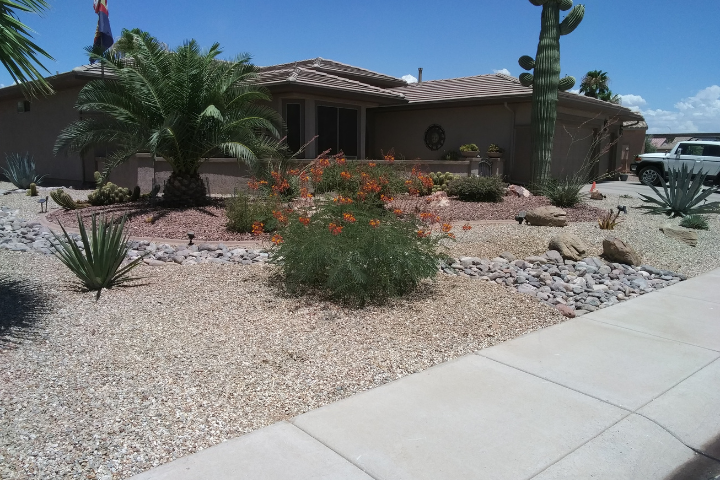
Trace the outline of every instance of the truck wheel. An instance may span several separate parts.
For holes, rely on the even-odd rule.
[[[653,185],[657,186],[661,184],[661,176],[662,174],[658,168],[650,166],[643,169],[639,171],[638,175],[641,182],[646,185]]]

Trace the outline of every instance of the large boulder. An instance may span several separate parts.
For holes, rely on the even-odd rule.
[[[697,232],[693,230],[667,223],[663,225],[660,229],[666,236],[670,237],[683,242],[691,246],[697,246],[698,236]]]
[[[563,227],[567,225],[566,212],[558,207],[552,206],[541,206],[527,213],[525,219],[528,224],[535,226],[544,226]]]
[[[555,250],[560,253],[563,259],[577,261],[583,258],[587,251],[587,248],[583,242],[576,236],[570,233],[562,233],[553,237],[552,237],[549,243],[549,250]]]
[[[616,237],[611,236],[605,238],[603,241],[603,255],[608,261],[628,265],[641,265],[641,260],[639,254],[622,240]]]

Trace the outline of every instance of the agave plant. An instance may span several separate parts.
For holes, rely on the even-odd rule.
[[[90,291],[97,291],[96,300],[100,297],[103,288],[112,288],[137,278],[128,276],[129,272],[141,262],[142,256],[122,266],[124,260],[129,249],[127,244],[128,238],[124,233],[125,215],[118,224],[112,219],[102,218],[98,221],[94,213],[92,217],[90,236],[88,233],[79,214],[77,216],[81,239],[84,249],[80,249],[61,224],[64,238],[52,232],[59,243],[55,248],[55,254],[78,278],[83,285]]]
[[[28,153],[22,155],[15,153],[6,155],[8,169],[0,167],[5,177],[19,189],[29,189],[31,184],[39,185],[46,175],[40,176],[36,175],[35,163],[32,156]]]
[[[716,187],[711,187],[703,191],[702,189],[707,175],[701,170],[693,176],[693,168],[689,170],[684,163],[680,169],[671,169],[669,175],[669,182],[665,182],[661,175],[660,179],[664,191],[664,195],[654,186],[650,186],[659,198],[654,198],[640,193],[642,200],[651,205],[644,205],[638,208],[648,210],[644,213],[663,214],[673,217],[684,217],[691,214],[711,213],[720,210],[720,202],[700,203],[705,202],[710,195],[718,191]]]

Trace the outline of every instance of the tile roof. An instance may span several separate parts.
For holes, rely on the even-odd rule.
[[[400,103],[404,103],[404,97],[402,93],[387,89],[378,87],[361,82],[310,69],[299,67],[292,68],[265,70],[260,70],[260,79],[259,84],[269,87],[274,85],[287,84],[292,84],[313,87],[330,89],[354,93],[394,99]]]
[[[529,98],[532,94],[532,88],[523,86],[517,78],[502,74],[485,74],[485,75],[426,81],[392,89],[403,94],[411,104],[487,99],[514,98]],[[606,108],[613,108],[623,111],[626,115],[636,118],[641,116],[625,107],[582,95],[566,92],[559,92],[559,100],[565,99]]]
[[[318,71],[363,82],[372,85],[385,88],[402,86],[407,85],[405,81],[401,79],[376,72],[331,60],[318,57],[318,58],[263,67],[259,67],[260,72],[272,70],[284,70],[292,68],[299,67]]]
[[[631,120],[623,122],[623,128],[631,130],[636,129],[647,129],[648,127],[647,123],[643,120]]]

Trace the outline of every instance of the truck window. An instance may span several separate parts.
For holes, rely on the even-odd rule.
[[[677,152],[681,155],[688,155],[703,156],[703,145],[691,144],[683,144],[681,143],[678,148]]]
[[[720,157],[720,145],[704,145],[704,150],[703,155],[705,156]]]

